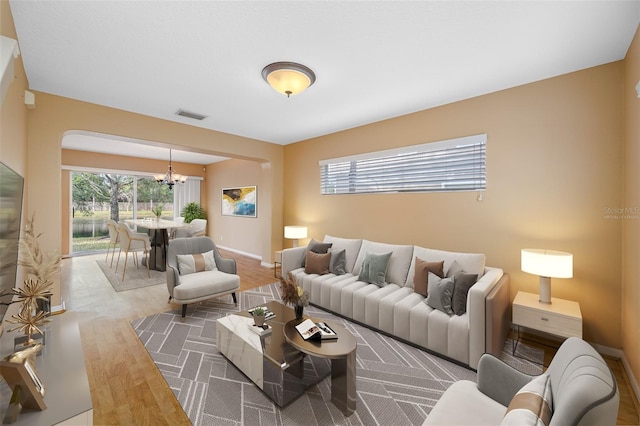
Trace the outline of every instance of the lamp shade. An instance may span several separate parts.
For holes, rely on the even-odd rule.
[[[300,239],[307,238],[307,227],[305,226],[285,226],[284,230],[284,234],[285,238],[290,239]]]
[[[525,272],[543,277],[558,278],[573,278],[573,254],[565,252],[541,249],[521,249],[521,270]]]

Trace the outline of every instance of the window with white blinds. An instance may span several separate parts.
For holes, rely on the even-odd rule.
[[[352,156],[320,161],[321,191],[322,195],[337,194],[463,191],[482,190],[486,189],[486,134],[460,138]]]

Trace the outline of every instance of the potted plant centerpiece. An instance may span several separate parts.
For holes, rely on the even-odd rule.
[[[161,205],[156,205],[152,210],[153,214],[156,216],[156,220],[159,221],[161,216],[163,212],[163,206]]]
[[[254,318],[254,322],[256,326],[262,327],[263,326],[265,321],[266,311],[261,307],[256,307],[253,311],[252,313]]]
[[[289,272],[286,277],[280,277],[281,284],[280,288],[281,292],[281,298],[285,304],[291,304],[293,307],[296,315],[296,319],[302,319],[304,307],[309,305],[309,293],[301,288],[297,283],[297,279]]]

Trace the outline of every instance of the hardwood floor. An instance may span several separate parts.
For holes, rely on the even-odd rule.
[[[134,331],[129,324],[130,320],[178,308],[179,304],[167,304],[168,294],[165,286],[157,286],[117,293],[99,270],[95,260],[104,261],[104,254],[64,259],[62,265],[62,279],[63,293],[68,316],[73,311],[78,320],[94,411],[94,425],[189,425],[190,422]],[[273,270],[260,266],[260,261],[223,250],[223,256],[236,259],[241,282],[241,291],[275,282]]]
[[[64,259],[62,265],[62,292],[68,313],[62,315],[73,314],[79,324],[94,412],[94,425],[189,425],[190,422],[134,331],[129,324],[130,320],[178,308],[178,304],[167,304],[168,294],[165,286],[156,286],[116,293],[97,266],[96,261],[104,261],[104,254]],[[260,261],[228,251],[220,250],[224,257],[236,259],[241,282],[241,291],[275,282],[273,269],[260,266]],[[617,379],[621,397],[618,425],[639,425],[637,404],[620,360],[606,358]],[[553,357],[554,350],[546,347],[545,353],[546,363]]]

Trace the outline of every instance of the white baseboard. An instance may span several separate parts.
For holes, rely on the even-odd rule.
[[[622,351],[623,350],[613,348],[606,346],[590,342],[589,342],[596,350],[598,352],[601,354],[616,358],[622,359],[624,355]]]
[[[260,266],[262,267],[269,268],[273,268],[274,264],[262,261],[262,257],[258,255],[231,248],[219,245],[216,246],[221,249],[222,249],[236,253],[255,259],[260,260],[261,262]]]
[[[640,387],[633,374],[630,366],[623,352],[623,355],[621,359],[626,373],[629,381],[634,392],[637,400],[638,404],[640,404]]]
[[[218,248],[222,249],[239,254],[255,259],[260,260],[262,260],[262,256],[251,253],[246,252],[232,248],[223,246],[216,244]]]
[[[640,387],[635,377],[627,360],[623,351],[622,350],[609,347],[593,343],[589,343],[601,354],[617,358],[621,360],[626,374],[633,390],[638,404],[640,404]]]

